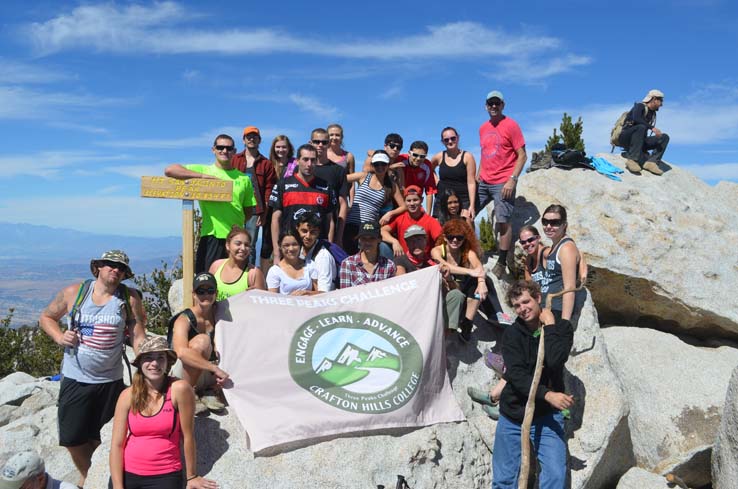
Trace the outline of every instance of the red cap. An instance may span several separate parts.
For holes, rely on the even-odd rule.
[[[244,128],[243,135],[245,136],[251,133],[255,133],[259,135],[260,135],[260,132],[258,128],[254,126],[248,126]]]
[[[413,193],[418,195],[422,195],[422,189],[418,186],[414,185],[410,185],[405,188],[404,193],[403,193],[406,198],[409,194]]]

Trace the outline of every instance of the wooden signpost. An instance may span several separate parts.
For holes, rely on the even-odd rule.
[[[225,180],[198,178],[182,180],[161,176],[143,176],[141,180],[141,197],[151,198],[174,199],[182,200],[182,234],[183,298],[184,308],[192,307],[192,279],[194,275],[194,200],[230,202],[232,198],[233,182]]]

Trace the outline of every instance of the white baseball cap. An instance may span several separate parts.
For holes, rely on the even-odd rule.
[[[10,458],[4,466],[0,475],[0,489],[18,489],[28,480],[33,477],[45,472],[45,468],[44,463],[40,456],[33,450],[29,450],[17,454]]]

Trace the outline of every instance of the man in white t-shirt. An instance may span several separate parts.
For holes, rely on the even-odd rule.
[[[305,259],[307,265],[311,265],[317,272],[317,290],[320,292],[327,292],[335,289],[336,285],[335,281],[337,273],[336,263],[327,246],[331,243],[322,242],[318,239],[321,229],[321,225],[320,218],[312,212],[305,212],[299,216],[296,222],[296,230],[302,241],[302,245],[301,258]]]

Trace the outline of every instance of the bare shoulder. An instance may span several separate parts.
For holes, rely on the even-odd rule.
[[[209,269],[209,273],[214,274],[216,273],[218,269],[227,259],[218,259],[212,263],[210,268]]]
[[[73,305],[82,283],[76,283],[63,288],[59,291],[42,313],[53,318],[58,319],[64,314],[70,311]]]
[[[187,399],[194,396],[194,391],[191,385],[185,380],[178,379],[173,381],[170,388],[171,392],[172,401],[176,406],[179,400]]]

